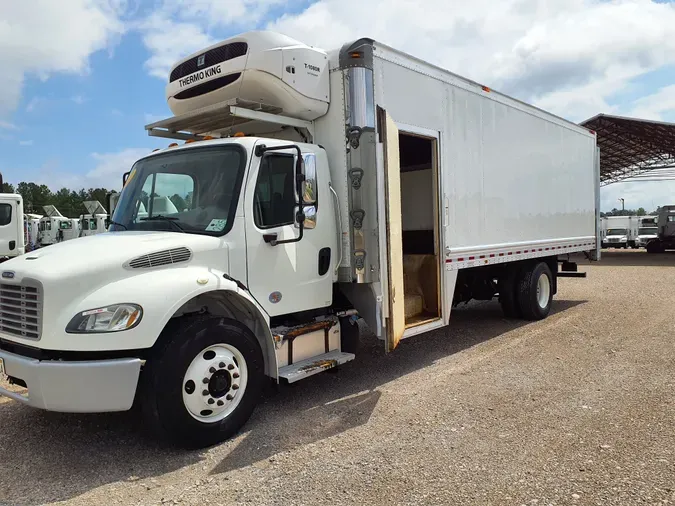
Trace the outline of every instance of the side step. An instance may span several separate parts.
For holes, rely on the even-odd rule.
[[[289,365],[283,367],[279,369],[279,377],[286,379],[288,383],[292,383],[316,374],[325,370],[330,369],[355,359],[355,355],[351,353],[346,353],[335,350],[330,352],[320,355]]]

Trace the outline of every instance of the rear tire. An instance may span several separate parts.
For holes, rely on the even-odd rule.
[[[546,318],[550,312],[553,293],[553,279],[551,271],[547,264],[543,262],[540,262],[524,268],[517,285],[517,297],[519,306],[524,319],[534,321]]]
[[[520,270],[516,264],[512,268],[508,268],[504,274],[498,280],[498,285],[499,301],[501,305],[503,313],[506,318],[521,318],[522,314],[518,304],[516,291],[517,281],[520,271]]]
[[[236,321],[218,317],[205,316],[180,318],[165,327],[159,346],[148,360],[141,375],[139,402],[145,421],[153,434],[174,445],[190,449],[204,448],[222,442],[236,433],[248,420],[260,397],[264,380],[264,362],[262,352],[257,339],[247,327]]]

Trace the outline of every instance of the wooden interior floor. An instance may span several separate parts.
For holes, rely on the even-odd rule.
[[[414,327],[435,321],[441,317],[439,315],[429,312],[424,312],[406,319],[406,329]]]

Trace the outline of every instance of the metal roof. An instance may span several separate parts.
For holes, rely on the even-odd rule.
[[[581,123],[582,126],[596,132],[597,144],[600,149],[600,174],[601,186],[624,180],[639,181],[647,181],[675,179],[675,124],[640,119],[600,114]]]

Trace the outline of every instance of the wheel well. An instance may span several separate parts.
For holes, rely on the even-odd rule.
[[[179,308],[166,325],[169,326],[174,319],[197,314],[208,314],[232,319],[243,324],[254,334],[260,345],[263,354],[265,365],[265,374],[276,380],[278,376],[276,353],[273,338],[266,320],[259,310],[248,300],[234,292],[226,290],[219,290],[201,294],[192,299]]]

